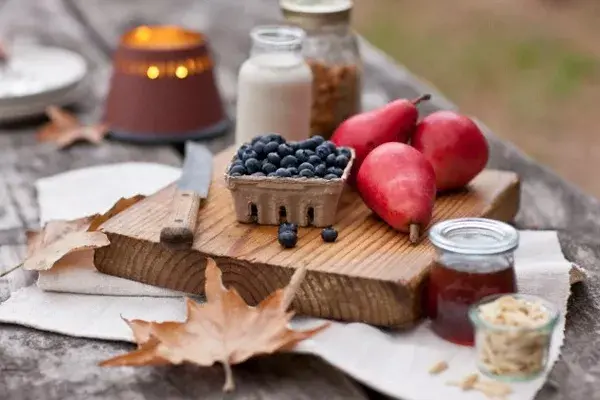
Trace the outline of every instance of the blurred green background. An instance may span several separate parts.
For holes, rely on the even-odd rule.
[[[595,172],[600,170],[600,0],[355,0],[353,23],[356,29],[372,43],[433,85],[459,106],[464,113],[475,115],[493,129],[496,134],[511,141],[532,157],[591,194],[600,197],[600,179]]]

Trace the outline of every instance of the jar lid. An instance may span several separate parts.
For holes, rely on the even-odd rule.
[[[328,24],[349,22],[350,18],[350,14],[353,4],[353,0],[280,0],[280,7],[286,19],[294,23],[305,26],[309,25],[314,26],[318,24]]]
[[[436,224],[430,229],[429,238],[435,246],[444,250],[456,253],[476,255],[479,254],[484,255],[497,254],[515,250],[518,246],[519,240],[519,235],[517,230],[513,227],[503,222],[495,220],[483,218],[460,218],[443,221]]]

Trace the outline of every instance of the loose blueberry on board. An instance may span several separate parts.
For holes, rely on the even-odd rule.
[[[294,231],[290,230],[283,230],[285,231],[280,231],[278,234],[278,240],[281,246],[285,248],[292,248],[296,246],[297,242],[297,235]]]
[[[278,153],[282,158],[289,155],[293,155],[295,153],[294,152],[290,146],[285,143],[283,143],[278,146]]]
[[[298,161],[296,157],[291,155],[287,155],[289,156],[285,156],[281,161],[280,165],[284,168],[292,167],[296,166]]]
[[[250,158],[245,161],[245,167],[248,173],[252,174],[259,171],[261,168],[261,162],[260,162],[255,158]]]
[[[315,176],[314,172],[309,169],[302,169],[304,170],[300,170],[299,174],[301,177],[312,178]]]
[[[324,177],[324,179],[328,180],[337,179],[338,177],[337,175],[333,174],[326,174]]]
[[[344,155],[338,155],[336,158],[336,163],[337,167],[343,169],[348,165],[349,159]]]
[[[315,166],[319,165],[322,161],[320,157],[316,155],[313,155],[309,156],[308,162]]]
[[[268,161],[262,165],[262,171],[266,174],[274,173],[277,169],[277,167],[273,164],[269,162]]]
[[[322,164],[318,164],[315,168],[315,175],[320,176],[318,177],[323,177],[325,176],[327,172],[327,168],[325,164],[321,163]]]
[[[335,242],[338,236],[338,232],[332,227],[331,226],[324,228],[321,233],[321,235],[322,239],[326,242]]]
[[[299,232],[298,231],[298,225],[293,223],[284,222],[279,225],[278,232],[287,231],[292,231],[295,233]]]
[[[276,176],[281,177],[291,177],[291,175],[289,171],[287,169],[283,168],[280,168],[276,170]]]
[[[281,157],[276,152],[272,152],[267,154],[267,160],[274,165],[279,166],[281,161]]]

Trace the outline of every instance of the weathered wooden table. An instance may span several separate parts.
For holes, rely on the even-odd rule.
[[[231,116],[234,107],[236,72],[249,50],[248,30],[257,23],[276,22],[281,18],[275,1],[263,0],[170,0],[0,0],[0,32],[7,30],[40,43],[66,47],[84,54],[91,68],[88,95],[78,107],[78,113],[85,121],[96,121],[100,115],[110,69],[110,54],[120,34],[130,27],[141,24],[174,23],[202,30],[208,34],[217,63],[220,88]],[[100,369],[95,363],[129,348],[124,344],[80,339],[45,333],[17,326],[1,325],[0,330],[0,399],[221,399],[222,372],[220,367],[201,369],[189,366],[168,368]],[[491,167],[517,171],[523,179],[522,207],[517,219],[518,227],[536,229],[559,229],[565,255],[591,272],[587,282],[574,286],[570,304],[566,340],[561,360],[556,364],[549,381],[538,395],[539,399],[591,399],[600,396],[600,343],[596,337],[600,327],[598,262],[600,258],[600,203],[562,180],[488,131],[492,152]],[[140,147],[112,142],[100,146],[80,145],[63,152],[35,142],[34,131],[41,121],[0,127],[0,272],[18,263],[24,255],[24,230],[37,226],[38,217],[33,183],[37,178],[84,166],[133,160],[143,160],[179,165],[181,156],[171,147]],[[257,399],[360,399],[379,397],[313,356],[279,355],[252,361],[234,368],[239,389],[230,398]],[[362,51],[366,62],[365,107],[371,108],[398,97],[411,97],[431,91],[435,99],[422,109],[424,113],[455,107],[447,100],[368,44],[363,42]],[[33,277],[20,270],[0,279],[0,296],[4,299],[16,288],[31,283]],[[230,134],[207,143],[214,151],[221,149],[233,141]]]

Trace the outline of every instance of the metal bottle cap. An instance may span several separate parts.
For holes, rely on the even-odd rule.
[[[285,18],[290,22],[301,26],[307,29],[316,28],[322,25],[344,23],[349,23],[353,2],[353,0],[280,0],[280,7]]]

